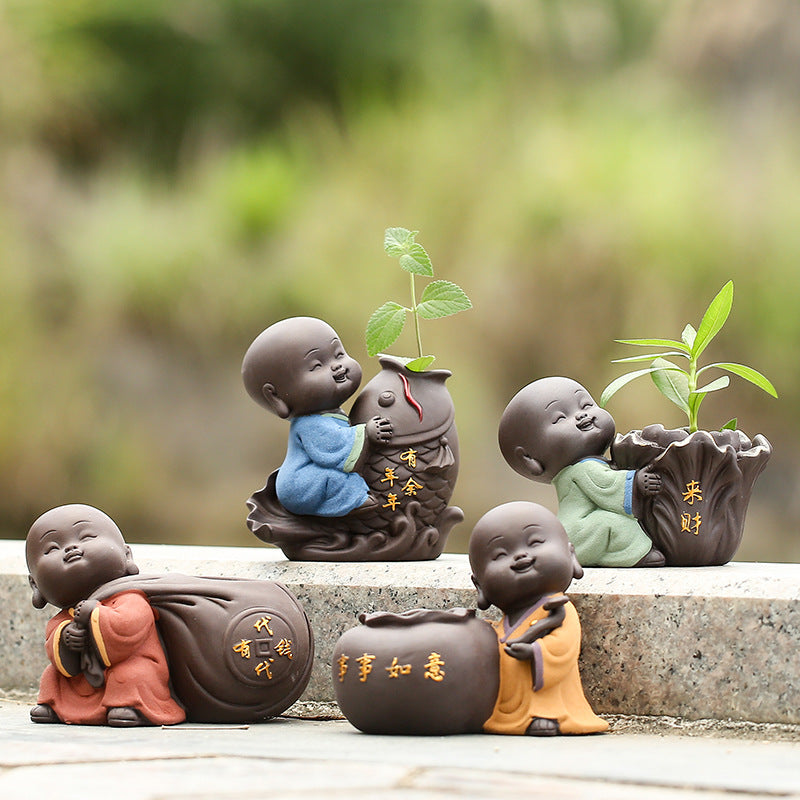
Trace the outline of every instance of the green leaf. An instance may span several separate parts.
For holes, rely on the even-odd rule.
[[[730,313],[733,300],[733,282],[729,280],[711,302],[702,319],[693,345],[691,349],[691,355],[696,360],[723,326]]]
[[[416,372],[424,372],[434,361],[436,357],[428,355],[430,356],[423,356],[409,361],[405,363],[405,367],[410,370]]]
[[[472,304],[463,290],[457,284],[444,280],[440,280],[426,285],[417,308],[420,317],[426,319],[435,319],[445,317],[471,308]]]
[[[407,309],[399,304],[390,301],[383,305],[373,313],[368,322],[366,332],[366,343],[368,354],[374,356],[391,346],[401,334],[404,326]]]
[[[658,358],[675,357],[689,357],[686,353],[674,351],[669,352],[645,354],[645,355],[636,356],[619,359],[615,359],[610,363],[633,363],[638,362],[653,361]]]
[[[657,359],[651,377],[656,386],[664,396],[688,414],[689,410],[689,391],[688,374],[670,362],[663,359]]]
[[[617,343],[636,346],[659,347],[675,348],[689,356],[691,349],[684,342],[670,339],[617,339]]]
[[[434,273],[431,261],[427,253],[421,245],[415,243],[409,248],[409,252],[400,257],[399,262],[401,268],[410,273],[428,277],[433,277]]]
[[[703,395],[729,387],[730,379],[728,376],[723,376],[702,387],[697,389],[691,394],[696,395]]]
[[[777,392],[772,383],[761,373],[751,368],[741,364],[726,362],[718,362],[704,367],[698,371],[698,375],[707,370],[713,368],[723,369],[745,379],[763,390],[767,393],[776,398],[778,397]]]
[[[387,254],[394,257],[399,257],[408,252],[408,247],[413,243],[418,231],[411,231],[404,228],[397,227],[386,229],[384,240],[384,249]]]
[[[627,373],[619,377],[610,383],[602,392],[599,403],[600,407],[605,407],[609,399],[620,389],[632,381],[639,377],[658,371],[660,367],[652,367]]]
[[[726,423],[722,426],[721,430],[737,430],[738,424],[738,418],[733,418]]]
[[[682,341],[690,348],[692,348],[696,339],[697,333],[691,324],[687,324],[684,329],[682,333]]]
[[[398,257],[401,268],[410,273],[430,277],[435,276],[430,258],[424,248],[414,240],[418,232],[400,228],[390,228],[385,231],[384,249],[387,254],[393,257]]]

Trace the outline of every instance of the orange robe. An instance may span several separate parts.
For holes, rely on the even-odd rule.
[[[510,630],[507,616],[493,625],[498,637],[500,664],[500,682],[498,696],[492,715],[483,727],[487,733],[524,734],[533,719],[538,717],[557,720],[561,734],[579,734],[601,732],[608,729],[608,723],[594,714],[584,695],[578,668],[578,659],[581,641],[581,628],[577,612],[570,601],[565,606],[565,618],[561,626],[534,642],[534,662],[514,658],[505,652],[505,642],[519,638],[532,624],[549,614],[542,607],[546,596],[530,610],[514,629]]]
[[[81,671],[73,671],[61,660],[60,647],[64,628],[72,621],[72,610],[63,610],[49,621],[46,632],[46,652],[50,661],[41,678],[38,703],[49,705],[63,722],[79,724],[105,724],[108,710],[117,707],[133,707],[154,724],[175,724],[185,720],[185,713],[170,695],[168,665],[156,630],[155,613],[144,595],[137,590],[117,594],[98,604],[91,616],[90,633],[105,668],[105,683],[97,688],[91,686]]]

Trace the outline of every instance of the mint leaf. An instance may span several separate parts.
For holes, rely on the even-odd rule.
[[[418,231],[410,231],[404,228],[386,228],[384,240],[384,249],[387,254],[394,257],[399,257],[406,253],[409,246],[413,243]]]
[[[404,366],[408,369],[415,372],[423,372],[434,362],[435,358],[434,356],[423,356],[406,362]]]
[[[366,332],[366,343],[369,356],[374,356],[391,346],[401,334],[404,326],[407,309],[399,304],[390,301],[384,304],[373,313],[368,322]]]
[[[384,250],[390,256],[399,258],[399,265],[407,272],[428,277],[433,277],[434,273],[431,260],[424,248],[414,241],[418,231],[410,231],[404,228],[390,228],[385,231]]]
[[[721,430],[737,430],[738,422],[738,418],[733,418],[726,423],[722,426]]]
[[[426,285],[417,308],[419,316],[425,319],[435,319],[445,317],[471,308],[472,304],[464,291],[457,284],[444,280],[440,280]]]

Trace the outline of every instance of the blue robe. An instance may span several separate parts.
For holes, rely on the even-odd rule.
[[[366,502],[369,488],[362,476],[353,471],[364,448],[366,440],[364,425],[350,426],[348,418],[340,414],[313,414],[294,418],[291,422],[286,457],[278,472],[275,489],[281,504],[292,514],[336,517],[345,515]]]

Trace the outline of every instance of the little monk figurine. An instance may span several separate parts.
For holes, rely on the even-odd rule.
[[[603,457],[615,435],[615,422],[606,410],[598,406],[585,388],[574,380],[562,377],[549,377],[535,381],[518,392],[505,409],[499,427],[499,442],[504,458],[515,471],[529,479],[554,483],[558,499],[558,515],[574,546],[579,562],[584,566],[626,567],[635,566],[655,567],[664,565],[665,557],[654,545],[637,520],[640,497],[659,493],[662,478],[648,468],[637,470],[618,470]]]
[[[357,510],[374,508],[377,503],[358,471],[366,456],[370,443],[386,443],[392,438],[392,425],[388,419],[376,415],[365,424],[352,426],[340,406],[356,392],[363,376],[360,365],[346,353],[336,332],[322,320],[306,317],[293,317],[273,324],[255,339],[245,354],[242,369],[244,384],[249,394],[256,402],[281,418],[291,420],[287,453],[276,478],[276,491],[279,502],[292,514],[339,518]]]
[[[156,629],[155,614],[142,591],[121,591],[102,601],[87,598],[109,581],[139,572],[116,524],[104,513],[90,506],[76,504],[58,507],[43,514],[33,524],[26,538],[26,553],[33,606],[43,608],[48,602],[61,609],[48,623],[46,631],[46,652],[50,662],[42,675],[37,705],[31,711],[31,720],[40,723],[106,724],[117,727],[180,723],[186,718],[183,710],[170,695],[168,665]]]
[[[580,578],[583,573],[564,529],[555,515],[540,505],[524,502],[512,502],[493,508],[478,521],[469,541],[469,560],[481,610],[494,604],[504,612],[503,618],[494,624],[499,646],[499,691],[492,715],[483,725],[485,733],[544,735],[596,733],[607,730],[608,723],[594,714],[583,692],[578,666],[581,638],[580,622],[575,608],[564,594],[573,577]]]

